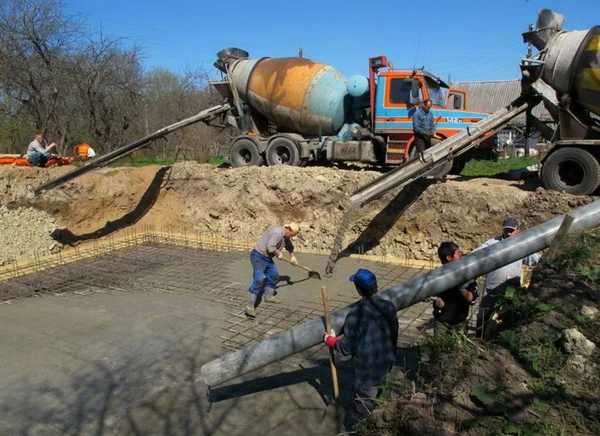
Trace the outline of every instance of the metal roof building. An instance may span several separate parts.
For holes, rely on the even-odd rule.
[[[467,108],[471,110],[488,112],[492,113],[501,108],[506,106],[519,96],[521,92],[521,87],[519,78],[514,80],[476,82],[460,82],[452,83],[450,87],[466,90],[468,94]],[[552,121],[551,116],[541,102],[532,111],[533,115],[544,121]],[[512,120],[508,125],[517,125],[524,126],[526,117],[524,112]]]

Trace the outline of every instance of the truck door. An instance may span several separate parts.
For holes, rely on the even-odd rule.
[[[388,137],[387,144],[386,163],[403,163],[407,157],[407,146],[412,135],[412,117],[417,107],[417,103],[422,97],[420,90],[420,81],[405,76],[395,77],[389,74],[386,78],[384,94],[382,100],[383,103],[379,113],[378,119],[383,121],[383,128]]]
[[[419,82],[416,80],[404,77],[387,77],[386,95],[384,101],[385,127],[388,133],[397,132],[401,130],[404,131],[408,129],[412,131],[412,116],[417,106],[416,106],[421,97]]]

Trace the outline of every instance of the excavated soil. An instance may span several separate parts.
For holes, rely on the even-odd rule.
[[[499,311],[502,322],[493,341],[459,337],[421,344],[419,369],[406,376],[410,384],[401,385],[393,397],[361,424],[360,434],[423,436],[448,436],[458,434],[472,436],[497,435],[583,435],[600,434],[600,318],[597,314],[600,303],[600,268],[599,255],[600,231],[596,229],[569,238],[561,244],[558,258],[536,265],[529,288],[516,290],[521,297],[518,304],[505,303]],[[585,357],[566,349],[561,338],[564,329],[575,329],[596,347]],[[583,308],[596,309],[596,314],[584,315]]]
[[[186,162],[169,167],[106,168],[92,172],[34,198],[27,198],[26,191],[70,170],[64,167],[45,169],[22,167],[0,167],[0,206],[5,206],[1,213],[0,238],[12,241],[0,258],[0,264],[58,250],[63,243],[72,245],[119,232],[134,225],[161,228],[179,232],[195,231],[205,235],[251,242],[270,227],[293,220],[300,223],[299,249],[318,249],[327,252],[331,249],[337,230],[349,206],[349,197],[355,190],[382,174],[374,171],[313,167],[306,168],[286,167],[217,168],[211,165]],[[502,220],[509,215],[518,217],[526,228],[592,201],[594,197],[576,197],[539,188],[532,182],[495,179],[450,177],[443,181],[429,179],[418,181],[397,196],[389,195],[360,209],[350,226],[344,240],[346,251],[426,260],[435,259],[435,249],[443,240],[454,240],[467,252],[499,231]]]

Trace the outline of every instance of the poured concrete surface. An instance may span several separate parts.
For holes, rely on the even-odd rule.
[[[341,259],[333,277],[322,282],[308,278],[305,272],[286,264],[280,265],[280,273],[284,278],[278,291],[282,305],[259,305],[256,321],[246,319],[242,312],[251,275],[248,253],[219,253],[155,246],[123,250],[109,257],[69,268],[73,271],[86,270],[79,280],[68,281],[68,268],[58,275],[67,277],[63,290],[57,279],[42,297],[12,300],[0,307],[0,434],[162,434],[167,435],[208,434],[249,435],[317,434],[325,406],[325,399],[332,393],[327,354],[321,345],[213,389],[208,402],[206,387],[199,376],[199,366],[246,342],[250,343],[320,315],[320,285],[326,284],[334,307],[345,305],[357,298],[348,277],[359,267],[371,267],[380,277],[380,288],[386,288],[396,279],[413,275],[415,270],[353,259]],[[423,326],[427,308],[423,306],[401,317],[401,328],[408,333],[410,325]],[[342,361],[340,374],[343,402],[347,407],[351,401],[351,368]],[[304,264],[318,270],[326,263],[323,256],[299,254],[298,258]],[[103,270],[112,271],[111,279],[101,280]],[[39,278],[23,278],[30,284]],[[78,283],[81,289],[73,291],[73,283]],[[145,257],[155,260],[145,264]]]

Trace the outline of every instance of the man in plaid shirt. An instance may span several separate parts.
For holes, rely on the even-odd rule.
[[[375,408],[376,400],[380,390],[379,386],[385,383],[387,375],[395,361],[398,332],[398,321],[395,306],[389,301],[374,296],[378,291],[376,276],[370,271],[366,269],[359,269],[356,274],[351,275],[349,280],[354,282],[357,291],[362,299],[355,304],[346,317],[342,330],[343,338],[336,337],[334,332],[324,333],[324,341],[329,347],[347,356],[352,356],[354,375],[354,398],[356,411],[360,417],[366,416]]]

